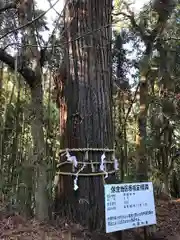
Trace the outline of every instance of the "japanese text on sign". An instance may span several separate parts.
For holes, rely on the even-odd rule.
[[[150,225],[156,224],[156,219],[154,199],[153,186],[151,182],[147,182],[143,183],[121,184],[109,184],[105,185],[105,203],[106,231],[107,233],[121,230]]]

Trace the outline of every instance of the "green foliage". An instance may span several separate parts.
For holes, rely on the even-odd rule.
[[[177,164],[179,157],[176,155],[179,150],[179,115],[180,103],[178,95],[180,90],[180,84],[179,80],[180,74],[180,51],[179,38],[180,34],[179,9],[179,3],[164,29],[160,36],[158,36],[153,47],[153,51],[148,70],[148,102],[147,125],[146,124],[147,135],[144,142],[146,149],[146,154],[149,164],[149,175],[154,184],[157,191],[161,191],[164,177],[167,173],[170,180],[171,176],[172,169],[177,169]],[[124,152],[125,146],[128,150],[127,158],[121,159],[121,161],[128,161],[128,167],[126,169],[124,178],[125,182],[134,180],[136,174],[135,169],[137,158],[136,152],[137,148],[136,144],[137,122],[139,111],[139,97],[135,90],[139,78],[138,71],[140,60],[143,55],[143,40],[139,30],[140,27],[143,34],[148,36],[155,27],[157,20],[157,15],[148,4],[139,14],[135,16],[135,21],[139,28],[136,27],[130,22],[129,27],[126,20],[124,23],[125,30],[114,33],[114,49],[117,48],[117,52],[114,51],[114,71],[116,77],[120,76],[121,82],[126,80],[126,75],[130,76],[129,71],[129,66],[136,68],[135,74],[130,77],[128,82],[130,95],[129,101],[119,97],[121,95],[116,95],[115,100],[116,118],[115,122],[116,126],[117,141]],[[115,12],[127,12],[123,8],[122,1],[115,1]],[[122,43],[129,43],[129,45],[124,53]],[[130,110],[126,123],[123,122],[129,108]],[[124,89],[119,84],[121,93]],[[135,102],[132,103],[133,97]],[[121,21],[121,26],[124,26]],[[130,57],[127,57],[129,53]],[[120,67],[118,68],[118,63]]]
[[[0,193],[6,196],[6,200],[12,204],[16,203],[16,207],[19,207],[18,199],[22,200],[22,190],[25,191],[24,202],[28,201],[30,210],[33,198],[33,188],[28,184],[32,184],[31,180],[26,179],[27,174],[24,174],[27,170],[30,174],[30,168],[34,169],[35,166],[33,160],[33,148],[31,132],[31,99],[29,90],[24,86],[24,82],[20,83],[14,82],[14,76],[11,72],[5,71],[3,75],[3,81],[1,93],[1,105],[0,109],[1,113],[1,122],[0,126],[1,136],[0,140],[1,170],[0,177],[1,181],[0,188]],[[49,173],[49,184],[53,179],[55,168],[55,161],[58,157],[59,143],[58,137],[59,117],[59,111],[46,92],[44,102],[44,126],[45,136],[47,140],[46,153],[47,155],[44,160],[47,161],[47,170]],[[21,185],[26,186],[26,189],[23,190]],[[18,76],[19,82],[21,81],[20,77]]]

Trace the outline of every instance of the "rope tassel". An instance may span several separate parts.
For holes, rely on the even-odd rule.
[[[71,156],[69,152],[68,151],[67,149],[66,153],[67,161],[71,162],[76,169],[78,164],[76,156]]]
[[[86,166],[85,162],[82,167],[76,174],[76,178],[74,180],[74,191],[75,191],[79,188],[77,183],[78,179],[78,176],[81,171],[83,171]]]
[[[74,180],[74,191],[75,191],[79,188],[77,184],[78,178],[78,176],[76,176],[76,178]]]
[[[104,172],[105,173],[105,177],[103,178],[107,178],[108,176],[108,174],[105,168],[105,165],[104,165],[106,157],[104,152],[101,156],[101,159],[100,170]]]

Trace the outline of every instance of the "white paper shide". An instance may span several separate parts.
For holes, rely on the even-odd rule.
[[[144,183],[113,184],[109,184],[105,185],[105,210],[106,232],[108,233],[117,231],[122,230],[156,224],[156,217],[154,199],[153,187],[152,182],[142,182]]]

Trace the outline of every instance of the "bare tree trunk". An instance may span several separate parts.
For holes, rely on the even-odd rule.
[[[35,190],[35,212],[37,219],[41,220],[42,221],[47,220],[48,216],[47,185],[47,175],[46,171],[45,154],[45,144],[44,140],[43,123],[43,94],[42,85],[40,81],[36,86],[31,89],[32,105],[32,109],[34,116],[34,117],[31,124],[31,128],[33,140],[34,148],[34,155],[33,159],[35,167],[35,172],[36,176],[35,177],[36,180],[35,185],[36,183]]]
[[[47,184],[47,177],[45,159],[45,155],[46,151],[43,128],[43,100],[42,77],[42,73],[40,63],[40,53],[39,53],[37,40],[35,34],[36,30],[34,24],[27,26],[26,30],[22,33],[23,37],[23,44],[25,40],[25,42],[29,44],[29,47],[26,46],[22,47],[22,58],[26,60],[31,65],[32,69],[35,73],[36,78],[34,81],[34,85],[31,87],[32,107],[33,118],[31,127],[33,142],[34,151],[33,162],[35,166],[35,208],[36,218],[41,221],[48,220],[48,207]],[[25,24],[28,22],[32,21],[33,17],[34,5],[34,0],[28,0],[22,9],[22,13],[20,16],[20,20],[21,24]]]
[[[170,186],[169,178],[169,174],[164,174],[163,178],[163,182],[162,191],[166,194],[168,195],[166,196],[170,196],[170,188],[169,184]]]
[[[136,165],[137,171],[137,179],[140,181],[146,181],[148,177],[148,165],[146,153],[146,134],[147,136],[146,130],[147,120],[147,116],[148,102],[147,104],[148,96],[148,80],[147,71],[144,72],[144,68],[141,73],[140,84],[140,110],[138,118],[138,133],[136,137],[137,153],[137,167]],[[144,64],[147,64],[148,66],[148,62]]]

